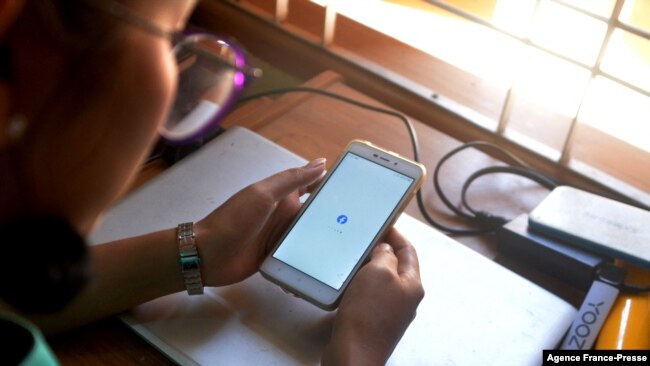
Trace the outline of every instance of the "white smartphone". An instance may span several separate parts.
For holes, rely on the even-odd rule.
[[[288,291],[326,310],[331,310],[337,307],[342,294],[375,245],[393,224],[403,209],[419,188],[425,175],[424,166],[362,140],[353,140],[323,180],[322,184],[310,196],[289,228],[262,264],[260,270],[264,277]]]

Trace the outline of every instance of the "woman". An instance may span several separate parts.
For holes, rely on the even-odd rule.
[[[0,167],[3,173],[0,189],[0,219],[6,263],[0,281],[1,313],[0,332],[15,332],[16,326],[32,331],[26,317],[46,333],[57,332],[115,314],[152,299],[186,289],[187,282],[179,267],[179,246],[176,227],[87,249],[82,240],[97,225],[102,213],[124,192],[157,138],[157,131],[169,112],[175,90],[177,70],[167,34],[182,29],[195,4],[195,0],[75,0],[46,1],[0,0],[1,81],[0,86]],[[384,364],[413,317],[423,295],[416,252],[394,229],[372,253],[371,259],[356,276],[338,308],[330,340],[323,353],[323,364]],[[298,196],[318,181],[325,168],[325,159],[316,159],[305,166],[285,171],[245,188],[193,226],[200,267],[201,286],[222,286],[238,282],[256,272],[262,259],[299,208]]]

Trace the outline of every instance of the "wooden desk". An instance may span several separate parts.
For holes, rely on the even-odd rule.
[[[302,156],[307,159],[326,157],[330,165],[350,140],[357,138],[365,139],[411,158],[412,150],[407,132],[401,121],[393,117],[362,109],[318,94],[292,93],[280,97],[274,100],[266,98],[253,101],[235,110],[223,124],[224,128],[235,125],[244,126]],[[171,364],[171,362],[117,320],[112,318],[54,338],[50,342],[63,364],[156,364]],[[477,181],[469,196],[475,206],[510,217],[529,211],[548,193],[529,181],[506,176],[494,176]],[[477,151],[469,151],[457,158],[452,159],[442,172],[444,188],[452,201],[457,201],[460,188],[466,177],[478,168],[499,162]],[[414,120],[421,150],[421,158],[430,174],[441,157],[460,143]],[[339,76],[330,72],[325,72],[306,83],[305,86],[324,89],[371,104],[381,106],[376,102],[346,86]],[[456,226],[462,224],[437,199],[429,180],[423,187],[425,201],[432,215],[447,225]],[[458,238],[462,242],[491,259],[497,256],[492,236]],[[407,208],[408,213],[417,218],[422,218],[413,201]],[[162,167],[158,165],[144,170],[147,177],[155,175]]]
[[[238,110],[224,123],[225,128],[236,124],[248,128],[307,159],[326,157],[331,164],[351,139],[364,139],[408,157],[413,157],[412,148],[407,131],[402,122],[395,117],[371,111],[320,95],[309,93],[290,93],[273,100],[267,99],[259,100]],[[529,181],[508,175],[493,175],[476,181],[469,194],[469,199],[474,206],[512,218],[535,207],[548,192]],[[436,196],[431,179],[436,163],[448,152],[462,143],[412,119],[418,136],[421,159],[428,169],[427,180],[423,186],[423,193],[426,204],[434,218],[452,227],[463,226],[463,221],[451,213]],[[459,202],[461,187],[466,178],[478,168],[500,163],[496,160],[475,150],[469,150],[448,161],[441,171],[441,182],[445,191],[452,202]],[[386,107],[345,85],[336,73],[324,72],[306,83],[305,86],[322,89],[380,107]],[[460,241],[491,259],[497,257],[492,237],[482,237],[457,237]],[[424,222],[414,200],[405,211]]]

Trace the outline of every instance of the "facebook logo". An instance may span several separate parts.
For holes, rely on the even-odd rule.
[[[345,215],[339,215],[337,218],[337,223],[341,224],[345,224],[348,220],[348,217]]]

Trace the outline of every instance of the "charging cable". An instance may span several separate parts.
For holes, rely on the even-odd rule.
[[[620,291],[620,287],[623,283],[626,274],[626,270],[609,263],[605,263],[600,269],[580,308],[576,317],[562,343],[559,349],[566,350],[584,350],[591,349]]]
[[[452,150],[443,156],[434,168],[433,183],[436,192],[446,207],[459,217],[466,219],[468,227],[451,227],[441,223],[430,215],[424,203],[421,188],[416,195],[417,205],[423,217],[430,225],[438,230],[451,235],[476,235],[492,233],[511,220],[484,210],[477,210],[470,205],[467,199],[467,192],[474,181],[483,176],[490,174],[508,174],[520,176],[531,180],[550,190],[561,184],[552,177],[540,171],[534,169],[512,153],[494,144],[483,141],[472,141],[464,144]],[[439,173],[442,166],[453,156],[469,148],[474,148],[493,154],[499,155],[508,166],[493,166],[481,169],[473,173],[464,183],[461,192],[461,207],[452,204],[443,190],[439,180]],[[412,145],[414,161],[420,162],[420,150],[414,126],[407,116],[393,110],[379,107],[321,89],[306,87],[292,87],[275,89],[245,96],[239,99],[236,103],[235,108],[251,100],[263,97],[291,93],[310,93],[317,94],[334,99],[369,110],[395,117],[402,121],[407,130]],[[646,209],[649,208],[637,202],[630,202],[628,198],[627,203]]]
[[[452,227],[442,224],[431,216],[426,208],[421,189],[416,193],[416,201],[423,218],[433,227],[448,234],[457,235],[476,235],[494,232],[501,226],[510,220],[483,210],[477,210],[470,206],[466,197],[470,184],[480,177],[488,174],[505,173],[526,177],[550,189],[554,188],[557,184],[552,178],[540,172],[534,170],[523,161],[512,154],[496,145],[481,141],[477,141],[464,144],[443,156],[436,166],[434,171],[433,182],[436,192],[444,204],[458,216],[467,220],[469,227]],[[481,169],[470,176],[463,186],[461,199],[465,210],[460,209],[453,205],[444,193],[439,180],[439,171],[443,164],[454,155],[470,147],[497,152],[514,166],[498,166]],[[236,107],[251,100],[263,97],[291,93],[310,93],[317,94],[331,98],[369,110],[395,117],[402,121],[407,130],[412,146],[414,160],[420,162],[420,150],[414,126],[408,117],[401,113],[388,109],[379,107],[321,89],[305,87],[275,89],[254,94],[243,97],[238,100]]]
[[[541,172],[534,170],[522,160],[499,146],[483,141],[474,141],[463,144],[452,150],[443,156],[434,169],[433,179],[434,187],[443,204],[458,216],[466,219],[478,228],[471,231],[467,229],[461,229],[461,232],[453,232],[461,234],[488,233],[495,231],[510,220],[501,216],[495,215],[486,211],[474,209],[469,203],[467,199],[467,192],[471,184],[477,179],[488,174],[505,173],[519,176],[527,178],[550,190],[556,187],[558,183],[555,179]],[[461,190],[461,198],[462,206],[465,210],[457,207],[451,202],[443,191],[439,178],[441,168],[450,158],[463,151],[470,148],[474,148],[485,151],[486,150],[501,156],[511,166],[493,166],[477,170],[467,178]]]
[[[627,271],[623,268],[610,263],[604,263],[596,273],[596,277],[583,302],[574,321],[565,337],[560,349],[567,350],[582,350],[591,349],[620,293],[637,294],[650,291],[650,286],[631,285],[625,282]]]

